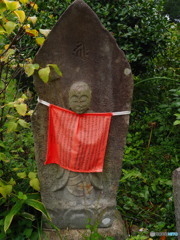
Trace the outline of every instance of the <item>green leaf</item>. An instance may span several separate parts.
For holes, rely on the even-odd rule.
[[[11,21],[8,21],[4,26],[6,30],[8,35],[12,33],[15,28],[17,24]]]
[[[161,178],[159,182],[161,183],[159,184],[170,186],[172,186],[172,180],[162,179]]]
[[[27,193],[28,200],[29,199],[41,200],[40,199],[40,195],[37,191],[36,193]]]
[[[36,64],[24,64],[24,68],[25,72],[26,73],[28,77],[34,74],[34,70],[38,70],[39,68],[39,64],[35,63]]]
[[[22,200],[26,200],[27,199],[27,195],[23,194],[22,192],[18,192],[18,198]]]
[[[15,11],[14,12],[16,16],[17,16],[20,23],[23,23],[26,17],[25,12],[21,10],[17,10]]]
[[[165,226],[167,224],[164,222],[157,222],[156,224],[158,228],[158,229],[162,230]]]
[[[4,187],[6,194],[6,195],[10,195],[12,191],[12,185],[5,185]]]
[[[15,50],[13,49],[8,49],[8,51],[1,57],[1,61],[7,62],[10,56],[14,54],[15,52]]]
[[[127,170],[123,169],[122,172],[123,170],[124,175],[121,179],[120,182],[125,182],[126,179],[133,180],[137,178],[142,179],[144,178],[141,172],[137,170]]]
[[[49,66],[53,68],[58,75],[62,77],[62,73],[59,68],[56,64],[50,64],[46,65]]]
[[[45,38],[43,37],[37,37],[36,39],[36,43],[41,46],[44,42],[45,40]]]
[[[35,69],[33,65],[34,64],[25,64],[24,67],[25,73],[26,73],[28,77],[32,75],[33,75]]]
[[[21,200],[17,202],[16,203],[12,208],[9,213],[5,218],[4,225],[4,231],[6,232],[9,228],[10,225],[12,221],[14,216],[19,212],[22,207],[24,203],[24,200]]]
[[[6,198],[8,194],[9,195],[10,195],[12,191],[12,185],[5,185],[1,187],[0,188],[0,195],[1,193],[3,197]]]
[[[45,223],[46,221],[47,225],[51,226],[51,228],[56,230],[56,232],[59,237],[59,239],[61,239],[60,230],[55,224],[53,224],[51,220],[47,220],[46,218]]]
[[[34,208],[42,213],[50,220],[51,220],[51,219],[47,211],[42,203],[36,200],[32,199],[27,199],[25,202],[26,204]]]
[[[22,94],[21,98],[25,100],[27,100],[29,98],[25,95],[27,94]]]
[[[10,121],[6,124],[7,130],[8,133],[16,130],[18,125],[17,122],[11,121]]]
[[[33,65],[34,69],[38,70],[40,66],[38,66],[40,65],[36,63],[34,64]]]
[[[4,0],[5,3],[8,10],[13,11],[17,9],[21,6],[18,1],[12,1]]]
[[[180,124],[180,120],[176,120],[173,124],[174,126],[175,124],[175,126]]]
[[[19,119],[18,122],[18,124],[25,128],[29,128],[29,123],[28,123],[24,120],[23,119]]]
[[[24,103],[20,103],[22,104],[15,104],[15,107],[17,111],[20,115],[25,116],[27,111],[27,105]]]
[[[176,119],[180,119],[180,114],[179,113],[175,113],[177,114],[173,114],[178,118]]]
[[[35,179],[31,179],[30,182],[30,186],[36,190],[36,191],[40,191],[40,184],[38,178],[33,178]]]
[[[21,215],[25,218],[31,221],[34,221],[35,220],[35,216],[29,213],[25,212],[24,211]]]
[[[50,69],[50,67],[46,66],[48,67],[43,68],[38,71],[39,77],[44,81],[42,82],[47,83],[49,79]]]
[[[21,173],[17,173],[17,175],[18,177],[24,179],[22,178],[26,178],[26,172],[19,172]]]
[[[29,172],[28,176],[31,180],[32,179],[36,178],[37,174],[34,172]]]
[[[13,186],[17,183],[16,182],[12,177],[8,183],[9,184]]]

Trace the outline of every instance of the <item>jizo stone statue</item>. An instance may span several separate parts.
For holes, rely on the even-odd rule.
[[[50,63],[57,64],[61,70],[63,75],[61,78],[51,71],[49,83],[44,83],[35,72],[34,82],[37,93],[40,99],[58,107],[69,110],[78,117],[84,117],[98,113],[109,113],[123,111],[130,111],[133,87],[133,81],[130,67],[123,53],[118,47],[113,37],[102,25],[96,15],[83,0],[76,0],[64,13],[52,30],[44,44],[40,49],[37,54],[34,61],[43,67]],[[41,197],[44,204],[52,219],[53,223],[61,229],[61,234],[68,239],[81,239],[82,234],[85,230],[88,223],[94,224],[98,224],[99,232],[104,236],[111,236],[118,240],[125,239],[126,234],[120,214],[116,209],[116,196],[118,188],[121,171],[123,152],[129,121],[129,114],[124,114],[116,116],[112,115],[108,136],[107,145],[103,149],[104,153],[103,164],[103,170],[94,172],[72,171],[55,163],[45,164],[47,153],[51,154],[48,148],[49,107],[42,104],[42,102],[37,104],[32,120],[35,145],[35,153],[41,189]],[[87,151],[83,150],[85,155],[81,161],[83,166],[89,161],[91,154],[95,160],[100,148],[96,148],[96,143],[89,142],[89,146],[93,144],[93,151],[89,152],[88,141],[87,144]],[[80,138],[78,144],[79,153],[81,151],[81,142],[86,141],[84,136],[88,136],[90,129],[84,124],[84,132],[80,133]],[[58,121],[54,124],[57,129],[59,139],[59,144],[63,145],[64,134]],[[102,136],[101,127],[96,128],[96,122],[91,122],[94,133],[96,139]],[[63,146],[66,151],[73,152],[75,148],[67,146]],[[51,229],[45,230],[48,236],[53,239]],[[64,121],[64,125],[68,124],[72,131],[76,127]],[[74,139],[74,132],[72,136],[67,136],[70,140]],[[59,148],[57,142],[55,147]],[[70,163],[72,159],[68,158]]]
[[[72,85],[69,91],[69,106],[71,110],[79,114],[80,114],[91,111],[89,110],[91,101],[91,90],[89,86],[85,82],[81,81],[82,82],[77,82]]]

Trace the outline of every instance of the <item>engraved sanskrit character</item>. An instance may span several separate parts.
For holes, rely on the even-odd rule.
[[[85,46],[83,42],[78,42],[76,46],[73,51],[73,55],[74,55],[81,58],[82,60],[83,58],[83,60],[88,58],[88,51]]]

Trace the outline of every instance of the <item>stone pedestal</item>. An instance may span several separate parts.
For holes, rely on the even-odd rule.
[[[57,231],[50,229],[44,229],[43,232],[43,240],[47,240],[45,239],[52,240],[84,240],[85,238],[85,236],[90,236],[91,233],[90,230],[82,229],[67,229],[61,230],[58,234]],[[125,240],[127,237],[126,232],[123,221],[122,220],[118,213],[117,214],[117,219],[115,219],[111,227],[105,228],[98,228],[97,231],[100,234],[104,237],[113,237],[114,239],[115,240]]]

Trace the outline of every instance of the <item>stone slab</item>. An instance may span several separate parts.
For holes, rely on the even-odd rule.
[[[174,200],[175,209],[176,225],[176,230],[179,234],[178,236],[178,240],[180,240],[180,168],[176,168],[178,169],[174,170],[173,175],[173,184]]]
[[[95,112],[106,112],[129,111],[131,106],[133,87],[133,80],[130,66],[123,52],[119,48],[114,38],[101,24],[97,16],[83,0],[76,0],[65,12],[61,17],[50,33],[47,39],[36,55],[34,62],[39,63],[40,67],[45,67],[49,63],[58,65],[63,75],[62,77],[57,76],[55,72],[51,71],[49,83],[45,83],[41,80],[36,72],[34,76],[34,83],[39,98],[55,105],[69,109],[68,96],[69,90],[73,83],[79,81],[83,81],[89,85],[92,91],[91,110]],[[117,116],[112,118],[106,151],[103,173],[83,174],[72,173],[59,167],[59,165],[55,164],[44,165],[46,157],[47,149],[48,115],[48,107],[38,103],[32,118],[35,147],[35,153],[38,170],[38,175],[40,182],[42,200],[48,211],[52,219],[53,223],[62,229],[70,228],[74,229],[85,228],[88,219],[92,219],[92,224],[98,220],[100,223],[99,227],[106,228],[113,226],[115,219],[114,215],[116,210],[116,196],[120,179],[123,153],[129,122],[129,115]],[[105,220],[110,219],[108,223]]]

